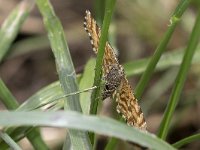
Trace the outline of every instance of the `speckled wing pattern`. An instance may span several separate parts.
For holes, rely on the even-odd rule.
[[[117,79],[117,84],[115,81],[114,86],[114,91],[112,88],[112,97],[116,97],[117,107],[117,112],[122,114],[122,117],[126,120],[128,125],[137,127],[138,128],[144,130],[146,130],[147,126],[142,112],[140,107],[138,104],[137,100],[134,95],[132,91],[132,89],[126,78],[123,67],[119,64],[116,56],[113,49],[107,41],[106,43],[105,50],[102,69],[103,69],[103,76],[107,78],[105,78],[107,84],[105,88],[109,88],[110,85],[113,85],[112,81]],[[96,22],[92,17],[90,11],[87,10],[84,22],[84,27],[90,38],[91,43],[93,48],[93,51],[97,54],[98,50],[99,42],[101,31],[101,30],[96,23]],[[119,71],[117,73],[115,67],[117,67]]]

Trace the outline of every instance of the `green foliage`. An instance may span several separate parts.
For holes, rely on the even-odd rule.
[[[180,66],[180,67],[174,86],[172,90],[170,99],[165,111],[163,119],[160,125],[158,136],[147,132],[144,132],[115,120],[104,117],[97,116],[97,110],[99,105],[98,100],[101,88],[101,68],[105,44],[107,40],[109,27],[114,10],[115,0],[102,1],[98,0],[95,1],[95,9],[98,22],[103,22],[99,48],[96,63],[94,59],[88,61],[82,75],[78,77],[75,72],[73,63],[62,26],[54,11],[53,7],[49,0],[44,0],[28,1],[24,0],[14,9],[6,19],[0,29],[0,61],[1,63],[10,49],[9,48],[13,46],[13,42],[24,22],[28,17],[31,10],[35,2],[42,16],[45,28],[47,32],[49,40],[40,36],[33,39],[36,41],[44,40],[43,45],[35,45],[41,47],[46,47],[50,44],[55,60],[59,81],[52,83],[41,89],[26,100],[23,104],[19,104],[2,79],[0,79],[0,99],[7,109],[15,111],[1,112],[0,119],[0,126],[6,127],[0,133],[0,146],[3,150],[9,148],[21,150],[17,142],[26,136],[35,149],[45,150],[49,149],[43,140],[40,134],[39,128],[43,126],[58,127],[67,128],[69,132],[66,136],[64,143],[63,149],[88,150],[95,148],[95,133],[113,137],[106,146],[106,150],[110,150],[115,149],[118,139],[135,143],[151,149],[166,150],[179,148],[184,145],[200,139],[199,134],[187,137],[171,145],[165,141],[169,131],[171,120],[179,100],[187,75],[191,63],[200,63],[199,54],[200,56],[200,49],[198,45],[198,41],[200,36],[200,11],[198,15],[185,52],[182,49],[171,52],[164,53],[173,33],[183,14],[190,4],[190,0],[182,0],[180,1],[170,19],[170,24],[161,41],[158,45],[153,56],[124,64],[125,71],[127,76],[143,74],[136,88],[136,96],[140,99],[143,94],[144,90],[152,76],[153,72],[160,70],[165,70],[174,66]],[[93,86],[95,87],[93,93],[82,93],[79,97],[78,91],[86,91]],[[29,51],[23,50],[17,54],[10,52],[12,57],[24,53],[28,53],[32,50]],[[45,112],[41,112],[41,107],[48,105],[51,107]],[[164,83],[162,81],[170,76],[161,78],[159,85]],[[175,75],[173,69],[168,75]],[[20,43],[14,45],[19,47]],[[64,108],[64,111],[57,111]],[[148,106],[154,102],[149,102]],[[21,47],[25,44],[22,42]],[[165,86],[169,86],[170,82]]]

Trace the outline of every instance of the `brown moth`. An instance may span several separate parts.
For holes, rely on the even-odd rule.
[[[137,127],[138,128],[144,130],[146,130],[147,126],[145,121],[144,116],[138,103],[132,91],[132,89],[127,79],[123,68],[119,63],[115,53],[113,49],[108,42],[106,42],[105,51],[103,59],[103,67],[102,65],[103,74],[105,82],[105,85],[102,96],[103,98],[104,99],[108,97],[112,97],[116,98],[117,106],[117,112],[123,115],[121,116],[126,120],[128,125]],[[90,38],[91,43],[93,48],[93,51],[97,54],[98,50],[99,42],[101,34],[101,30],[96,23],[96,22],[92,17],[90,11],[86,10],[86,14],[84,22],[84,27]]]

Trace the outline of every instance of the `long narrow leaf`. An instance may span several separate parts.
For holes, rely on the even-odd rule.
[[[104,117],[91,116],[85,115],[75,112],[67,111],[69,112],[1,112],[0,121],[0,125],[3,126],[7,126],[30,125],[48,126],[55,127],[65,127],[73,129],[83,130],[87,130],[95,132],[99,134],[108,135],[108,136],[112,136],[123,139],[124,140],[131,141],[142,145],[151,149],[164,150],[174,150],[174,148],[162,140],[158,138],[154,135],[149,133],[143,132],[135,128],[127,126],[127,125],[111,119]]]
[[[171,97],[170,95],[170,100],[165,111],[160,127],[158,134],[158,136],[162,138],[163,139],[165,139],[168,133],[170,123],[174,112],[177,104],[179,100],[185,81],[186,80],[188,71],[191,64],[192,58],[196,49],[197,45],[199,41],[200,35],[200,10],[196,19],[196,23],[195,24],[191,35],[189,41],[188,46],[186,49],[185,53],[180,69],[176,78],[175,84],[172,90]]]
[[[155,68],[162,54],[166,48],[169,41],[170,40],[173,33],[183,13],[184,13],[188,6],[190,2],[190,0],[181,0],[179,4],[175,10],[171,18],[170,19],[170,25],[164,36],[164,37],[160,43],[155,51],[153,56],[148,64],[148,65],[139,82],[137,85],[135,90],[136,96],[139,99],[141,99],[142,94],[150,79],[152,74],[153,74]]]
[[[200,133],[193,135],[185,138],[173,144],[174,147],[179,148],[194,141],[197,141],[198,140],[199,142],[200,138]]]
[[[28,0],[30,1],[22,1],[11,13],[4,22],[0,30],[0,62],[1,62],[3,58],[8,51],[11,45],[11,44],[14,40],[17,35],[19,30],[26,19],[33,6],[34,2],[33,0]]]
[[[99,85],[101,84],[102,69],[103,59],[105,48],[106,43],[108,35],[108,31],[112,16],[112,12],[113,13],[116,0],[110,0],[105,4],[107,5],[105,11],[104,15],[105,14],[102,27],[101,36],[99,42],[98,52],[97,57],[95,69],[96,69],[95,71],[94,86],[97,86],[98,88],[94,90],[91,97],[92,101],[91,100],[90,114],[96,114],[97,112],[98,102],[97,97],[100,97],[100,91],[101,89]]]
[[[14,140],[13,142],[13,140],[8,134],[1,132],[0,131],[0,136],[10,147],[11,148],[15,150],[22,150],[17,144]]]
[[[73,64],[71,58],[67,43],[66,42],[64,32],[61,24],[59,20],[55,14],[53,8],[48,0],[37,0],[37,5],[43,17],[43,20],[46,28],[48,32],[48,36],[50,41],[51,47],[53,51],[55,58],[57,70],[58,73],[61,86],[62,89],[66,95],[70,93],[75,92],[78,90],[76,79],[76,75]],[[73,150],[74,149],[79,150],[86,149],[84,150],[91,149],[91,145],[89,140],[88,135],[86,132],[75,130],[69,130],[70,137]],[[77,111],[82,112],[81,108],[78,95],[73,95],[75,96],[68,97],[66,101],[65,102],[64,109],[66,110],[68,109]]]

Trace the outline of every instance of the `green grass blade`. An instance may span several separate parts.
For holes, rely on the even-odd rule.
[[[103,59],[105,48],[106,42],[107,42],[109,26],[111,21],[112,15],[113,13],[116,0],[108,0],[106,4],[106,8],[105,10],[103,22],[101,33],[101,37],[100,37],[98,50],[96,62],[95,71],[95,75],[93,87],[94,86],[98,87],[92,92],[91,99],[90,110],[90,114],[96,114],[97,112],[98,105],[98,101],[100,96],[101,90],[101,86],[102,69]],[[93,145],[95,143],[95,139],[93,134],[90,134],[90,138]]]
[[[55,82],[39,90],[39,91],[29,98],[21,105],[20,106],[17,110],[18,111],[29,111],[34,110],[42,106],[44,106],[44,104],[47,104],[52,102],[53,100],[63,96],[63,92],[60,86],[60,84],[57,80],[57,82]]]
[[[12,42],[13,42],[17,35],[19,30],[26,19],[29,13],[33,6],[34,2],[33,0],[26,1],[24,0],[13,10],[7,18],[2,25],[1,29],[0,30],[0,62],[2,62],[2,60],[5,55],[8,51],[10,47]]]
[[[197,141],[198,140],[199,142],[200,138],[200,133],[193,135],[185,138],[173,144],[174,147],[179,148],[194,141]]]
[[[64,32],[61,24],[59,20],[55,14],[53,8],[48,0],[37,0],[36,2],[39,9],[43,17],[44,23],[46,28],[48,32],[48,36],[50,41],[51,47],[53,51],[55,58],[57,70],[58,73],[61,86],[62,89],[66,95],[70,93],[76,92],[78,89],[76,79],[76,75],[67,44],[65,38]],[[81,149],[91,149],[91,145],[89,140],[88,135],[86,132],[73,130],[69,130],[70,137],[72,146],[72,148],[77,150]],[[66,101],[65,102],[64,109],[67,110],[67,109],[74,110],[81,112],[81,108],[78,95],[73,95],[75,96],[68,97]]]
[[[167,71],[166,72],[163,76],[160,76],[158,81],[153,85],[151,87],[145,95],[144,99],[149,100],[142,103],[141,106],[143,109],[143,113],[147,115],[148,113],[149,115],[149,111],[156,109],[155,106],[158,106],[161,100],[162,101],[164,100],[160,98],[168,91],[172,86],[175,80],[176,74],[177,76],[178,69],[176,68],[172,68]]]
[[[137,98],[140,99],[141,99],[142,93],[143,95],[144,90],[148,83],[150,79],[159,60],[162,54],[166,48],[169,41],[170,40],[173,33],[183,13],[184,13],[188,6],[190,2],[190,0],[181,0],[179,4],[175,10],[171,18],[170,19],[170,24],[168,29],[164,36],[164,37],[156,49],[153,56],[148,64],[148,65],[139,82],[136,87],[135,92]]]
[[[177,104],[179,100],[180,96],[181,93],[186,79],[189,68],[191,64],[192,58],[196,49],[197,45],[199,41],[200,35],[200,11],[199,11],[195,24],[188,43],[188,47],[186,49],[185,53],[180,69],[176,78],[175,84],[172,90],[171,97],[170,95],[170,100],[165,111],[164,116],[162,120],[158,134],[158,136],[162,138],[163,139],[165,139],[168,133],[170,123]]]
[[[115,137],[128,141],[131,141],[142,145],[151,149],[164,150],[172,150],[176,149],[174,148],[162,140],[158,138],[154,135],[149,133],[143,132],[135,128],[127,126],[127,125],[111,119],[104,117],[90,116],[81,114],[77,112],[71,111],[66,111],[64,112],[1,112],[0,119],[0,125],[2,126],[6,126],[29,125],[47,126],[56,127],[61,127],[82,130],[86,130],[96,132],[96,133]]]
[[[17,109],[19,105],[17,101],[10,91],[9,90],[1,79],[0,80],[0,98],[3,103],[9,110],[13,110]],[[28,139],[31,143],[35,149],[39,149],[44,150],[48,149],[47,146],[42,139],[40,135],[40,133],[38,129],[34,128],[31,132],[27,134],[27,137]],[[6,145],[4,146],[8,146],[1,142],[4,142],[0,140],[0,147],[4,147],[2,146],[1,145],[1,144]]]
[[[184,51],[183,48],[179,48],[181,49],[173,50],[172,52],[168,52],[162,55],[154,71],[157,71],[164,70],[170,67],[174,66],[178,66],[180,65],[184,55]],[[128,62],[123,65],[125,69],[126,75],[129,76],[136,75],[140,74],[144,72],[151,57],[148,58],[140,59],[136,61],[130,62]],[[192,61],[193,64],[198,63],[200,63],[200,58],[199,60],[200,54],[200,46],[198,46]]]
[[[94,77],[95,63],[95,59],[90,59],[87,63],[85,67],[84,72],[83,72],[81,80],[80,79],[79,90],[81,91],[85,89],[87,89],[91,87],[92,87],[94,80],[93,82]],[[91,96],[91,92],[85,92],[80,94],[80,101],[82,109],[84,114],[89,114],[90,110]]]
[[[14,140],[13,142],[13,139],[7,134],[0,131],[0,138],[4,140],[9,146],[9,148],[16,150],[22,150]]]
[[[105,11],[105,8],[106,4],[105,6],[106,1],[104,0],[95,0],[94,5],[95,14],[95,18],[98,24],[102,24],[103,22],[104,15]]]
[[[12,110],[16,109],[19,105],[17,101],[13,95],[11,93],[4,83],[0,77],[0,101],[2,101],[2,102],[6,107],[7,109]]]
[[[98,88],[94,90],[93,94],[92,92],[92,97],[90,114],[96,114],[98,105],[98,101],[97,97],[100,97],[100,86],[99,86],[101,83],[102,69],[103,59],[105,48],[106,43],[108,35],[108,31],[112,16],[112,12],[113,13],[116,0],[109,0],[106,7],[105,14],[102,27],[101,35],[99,45],[97,57],[95,69],[96,69],[95,71],[94,86],[97,86]]]
[[[105,150],[115,150],[117,144],[119,140],[116,138],[113,138],[109,139],[109,140],[105,148]]]
[[[12,53],[8,53],[10,54],[6,57],[9,59],[11,59],[15,57],[33,52],[39,51],[43,50],[48,49],[50,48],[50,44],[47,36],[45,35],[37,35],[39,36],[28,37],[22,40],[17,41],[14,43],[13,44],[10,48],[11,51],[12,49]]]

